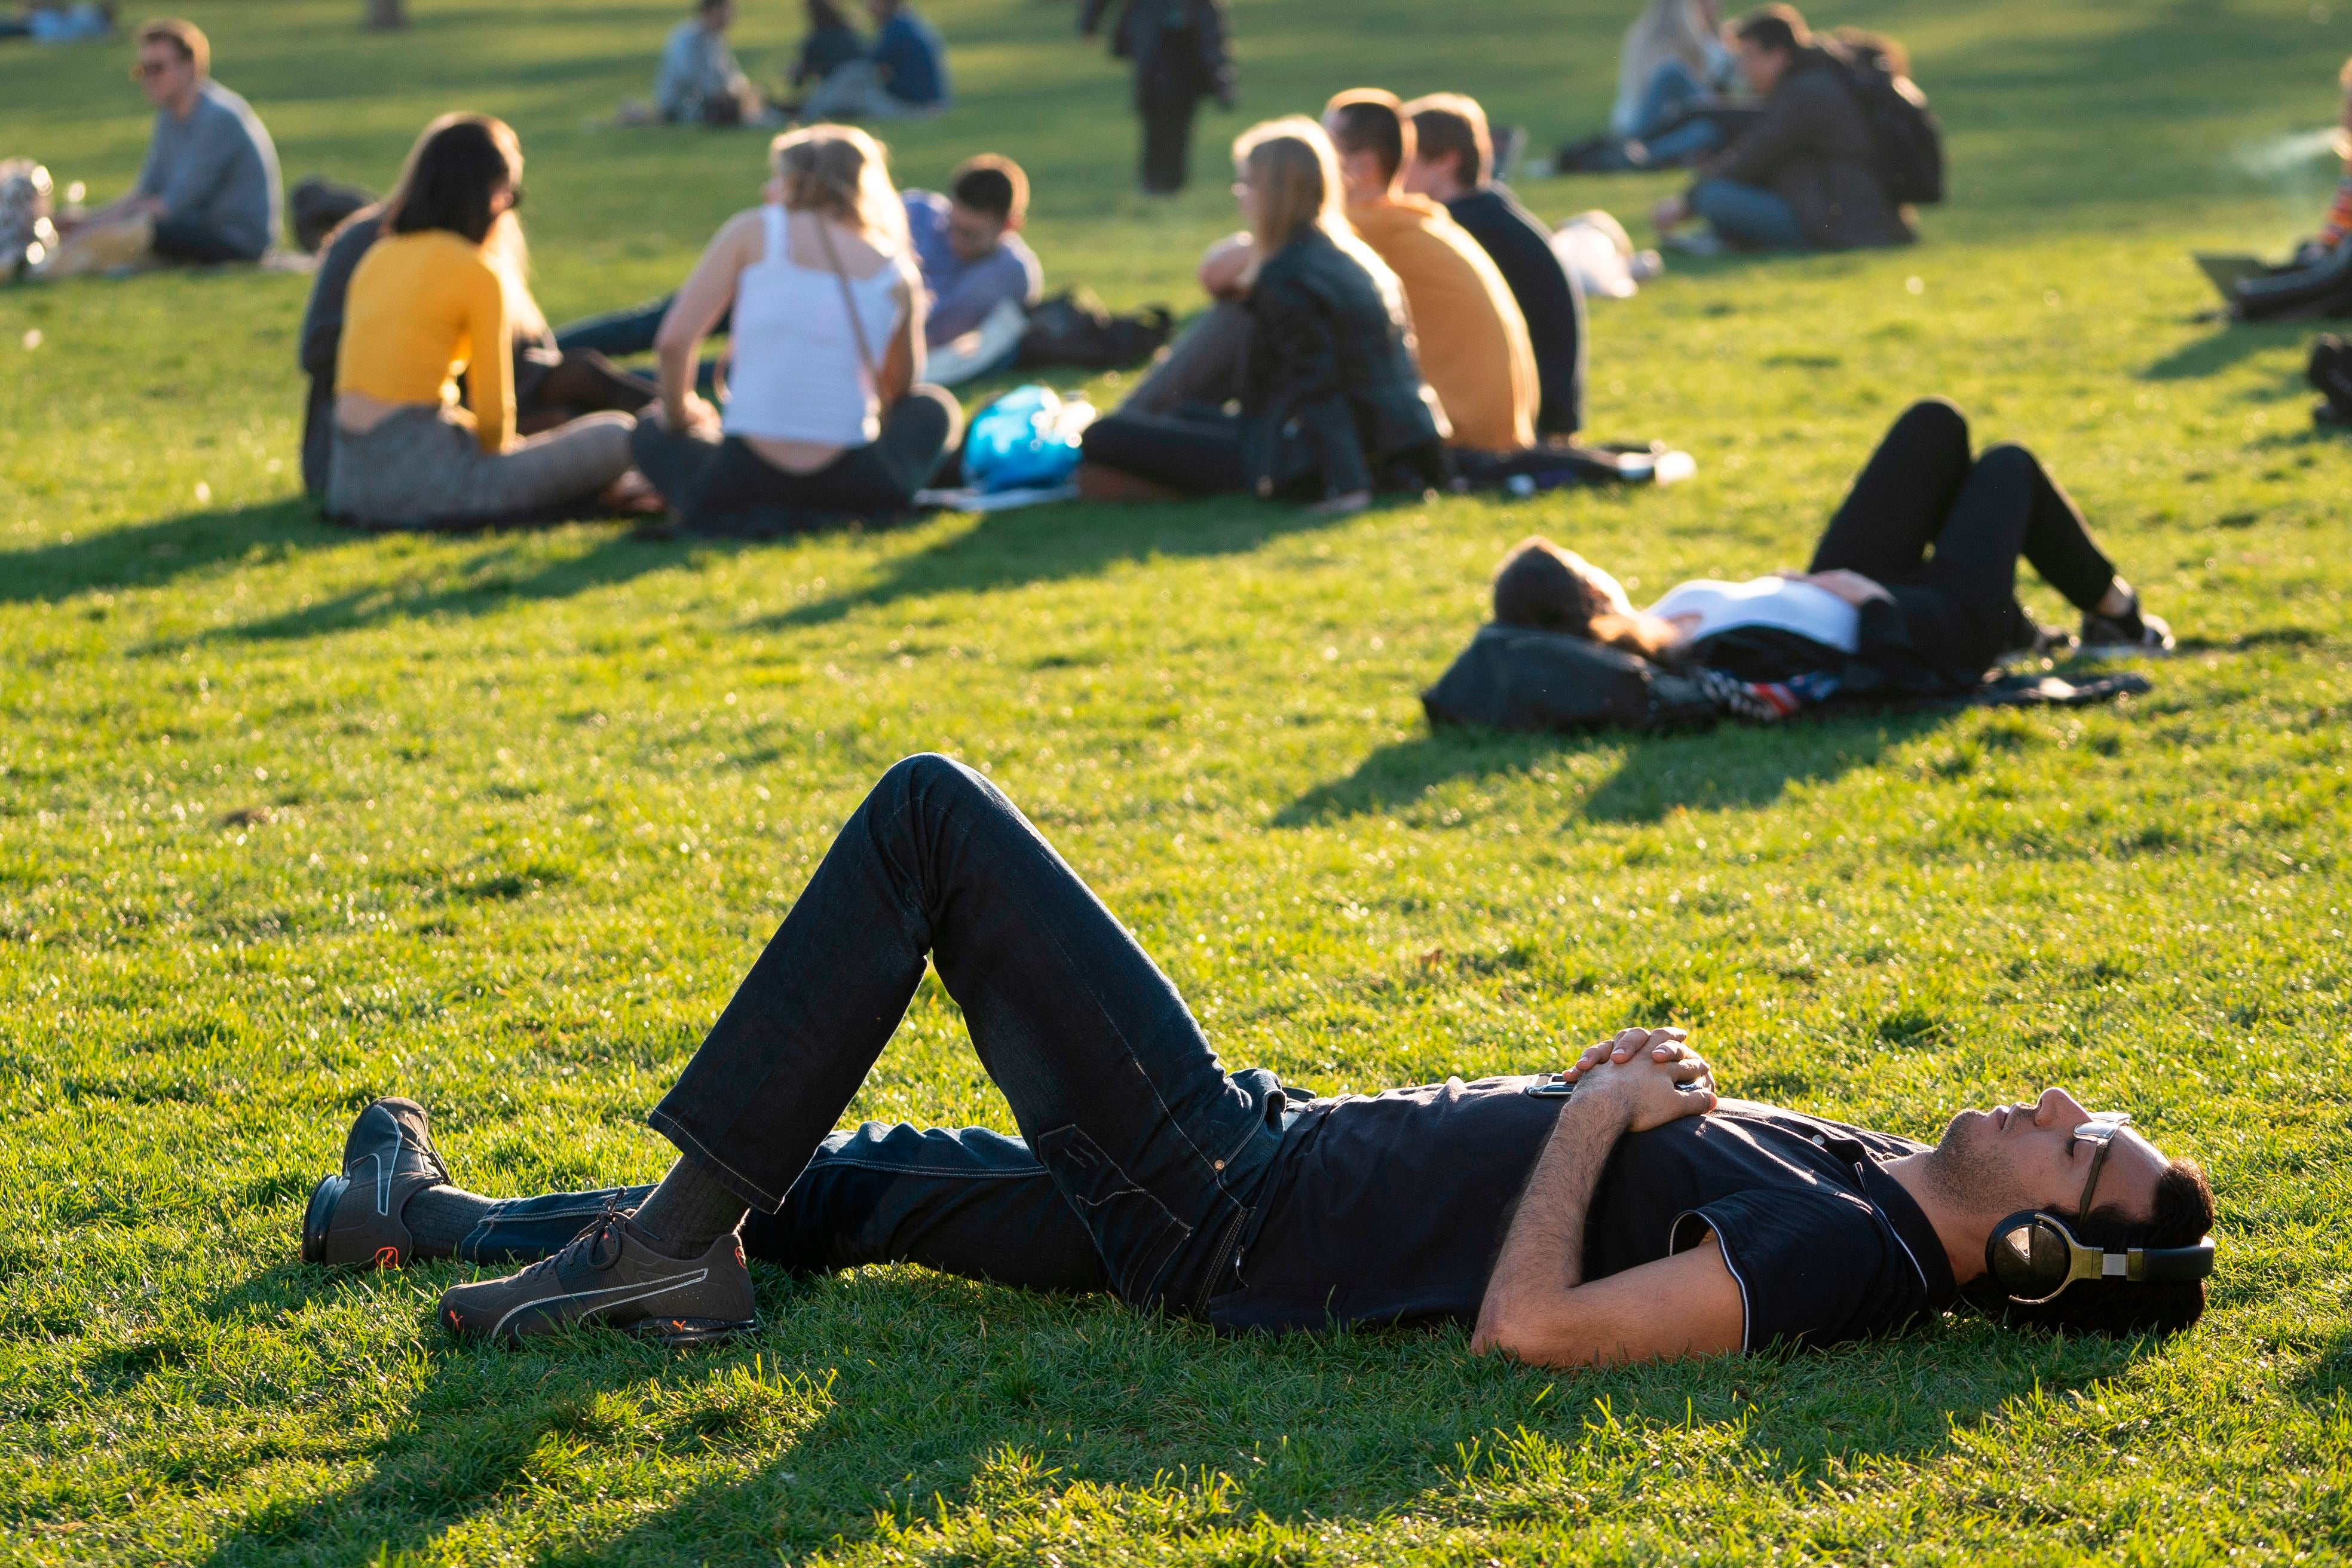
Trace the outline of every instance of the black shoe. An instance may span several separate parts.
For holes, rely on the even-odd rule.
[[[383,1268],[405,1266],[415,1254],[411,1236],[401,1217],[406,1201],[420,1190],[451,1182],[447,1168],[431,1142],[427,1112],[413,1100],[392,1098],[374,1100],[358,1115],[347,1138],[341,1174],[325,1177],[313,1191],[303,1220],[300,1254],[307,1263],[362,1264]]]
[[[459,1336],[510,1343],[558,1332],[575,1324],[596,1323],[673,1346],[719,1341],[757,1328],[753,1292],[738,1235],[722,1235],[699,1258],[677,1259],[655,1251],[629,1223],[627,1214],[615,1212],[601,1218],[559,1253],[506,1278],[452,1287],[441,1298],[436,1316],[445,1327]]]
[[[2139,627],[2136,634],[2126,623],[2086,610],[2082,616],[2081,651],[2087,656],[2114,656],[2133,654],[2162,657],[2175,651],[2175,637],[2165,621],[2142,610],[2137,613]]]
[[[2045,659],[2063,659],[2072,655],[2078,646],[2077,635],[2062,627],[2042,625],[2028,617],[2022,629],[2028,633],[2017,645],[2002,656],[2003,662]]]

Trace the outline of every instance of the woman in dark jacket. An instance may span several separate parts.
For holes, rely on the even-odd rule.
[[[1256,126],[1235,143],[1239,198],[1250,225],[1249,335],[1238,416],[1202,405],[1169,416],[1123,412],[1097,422],[1085,436],[1086,462],[1188,495],[1246,491],[1265,497],[1318,498],[1322,510],[1359,510],[1385,484],[1427,489],[1444,478],[1442,442],[1450,431],[1413,359],[1401,288],[1392,273],[1353,235],[1342,214],[1336,155],[1320,127],[1299,116]]]
[[[1730,29],[1739,68],[1764,101],[1759,114],[1725,150],[1701,165],[1689,193],[1660,203],[1652,215],[1662,233],[1692,217],[1706,218],[1722,242],[1737,248],[1836,250],[1910,244],[1916,237],[1904,210],[1890,195],[1880,168],[1878,144],[1834,47],[1816,40],[1793,7],[1774,4],[1740,19]]]

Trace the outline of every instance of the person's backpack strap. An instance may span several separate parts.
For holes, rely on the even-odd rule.
[[[870,376],[877,396],[881,395],[883,381],[881,361],[873,352],[866,332],[848,277],[841,261],[826,219],[821,213],[814,215],[815,226],[830,268],[835,278],[861,361]]]

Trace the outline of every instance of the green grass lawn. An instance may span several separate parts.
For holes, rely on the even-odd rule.
[[[2352,925],[2352,554],[2344,444],[2310,433],[2298,331],[2203,325],[2192,245],[2277,246],[2317,217],[2328,168],[2260,169],[2262,144],[2329,120],[2349,22],[2304,0],[1841,5],[1817,21],[1872,20],[1907,38],[1950,133],[1955,194],[1910,253],[1694,265],[1593,317],[1593,434],[1685,445],[1700,476],[1669,491],[1391,506],[1334,524],[1252,504],[1051,509],[766,546],[643,542],[606,524],[465,539],[363,538],[322,525],[297,495],[299,278],[237,270],[0,291],[0,1562],[1456,1563],[1686,1560],[2284,1562],[2352,1554],[2347,925]],[[2224,1253],[2205,1325],[2171,1344],[2052,1343],[1969,1322],[1825,1355],[1558,1375],[1470,1358],[1460,1335],[1383,1332],[1262,1342],[898,1268],[805,1282],[759,1270],[764,1331],[727,1350],[669,1355],[602,1334],[520,1354],[458,1349],[428,1319],[453,1265],[353,1278],[292,1262],[301,1202],[369,1097],[402,1091],[431,1105],[461,1182],[493,1193],[651,1178],[669,1152],[641,1122],[866,784],[896,756],[930,747],[988,769],[1161,958],[1228,1059],[1330,1090],[1540,1068],[1629,1021],[1690,1025],[1730,1090],[1928,1137],[1950,1109],[2071,1083],[2211,1170]],[[1867,444],[1908,398],[1933,391],[2046,455],[2185,647],[2145,698],[2109,710],[1841,720],[1680,738],[1432,736],[1415,699],[1480,619],[1484,574],[1510,542],[1540,529],[1616,567],[1637,589],[1797,563]],[[643,0],[424,1],[406,36],[359,35],[357,0],[213,0],[217,69],[270,118],[288,169],[383,185],[429,113],[477,107],[521,130],[542,300],[558,319],[668,288],[762,175],[757,136],[585,127],[646,82],[673,6]],[[1244,110],[1207,116],[1194,190],[1154,205],[1129,192],[1134,135],[1118,68],[1039,0],[940,0],[961,97],[951,117],[893,134],[902,177],[936,184],[964,152],[1010,152],[1038,181],[1034,236],[1055,279],[1185,306],[1192,257],[1230,218],[1221,142],[1355,82],[1473,89],[1545,143],[1599,122],[1630,2],[1237,6]],[[0,142],[108,195],[135,172],[146,129],[122,48],[0,47]],[[1010,1123],[930,982],[851,1116]],[[1635,220],[1667,180],[1531,184],[1548,218],[1601,203]],[[797,17],[764,0],[742,22],[746,57],[781,60]]]

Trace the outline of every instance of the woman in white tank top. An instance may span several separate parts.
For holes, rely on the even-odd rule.
[[[778,137],[772,149],[775,173],[764,204],[725,223],[667,310],[656,339],[662,400],[636,427],[635,459],[687,531],[736,534],[787,533],[845,519],[887,516],[904,509],[960,437],[961,412],[950,394],[922,384],[924,289],[905,239],[903,208],[887,175],[885,149],[863,130],[824,123]],[[719,317],[731,310],[732,363],[723,415],[692,391],[699,346]]]
[[[2137,595],[2096,544],[2074,502],[2027,449],[2010,443],[1974,452],[1967,420],[1952,404],[1933,397],[1916,404],[1895,422],[1820,539],[1809,569],[1736,583],[1703,579],[1680,584],[1645,610],[1634,608],[1615,577],[1540,537],[1523,542],[1498,570],[1494,587],[1496,621],[1587,638],[1654,658],[1691,658],[1746,679],[1777,680],[1814,669],[1838,673],[1851,661],[1877,668],[1885,683],[1910,692],[1971,689],[1995,662],[2013,651],[2063,652],[2077,639],[2037,625],[2015,599],[2016,567],[2021,557],[2082,613],[2081,645],[2161,654],[2175,645],[2166,623],[2141,611]]]

